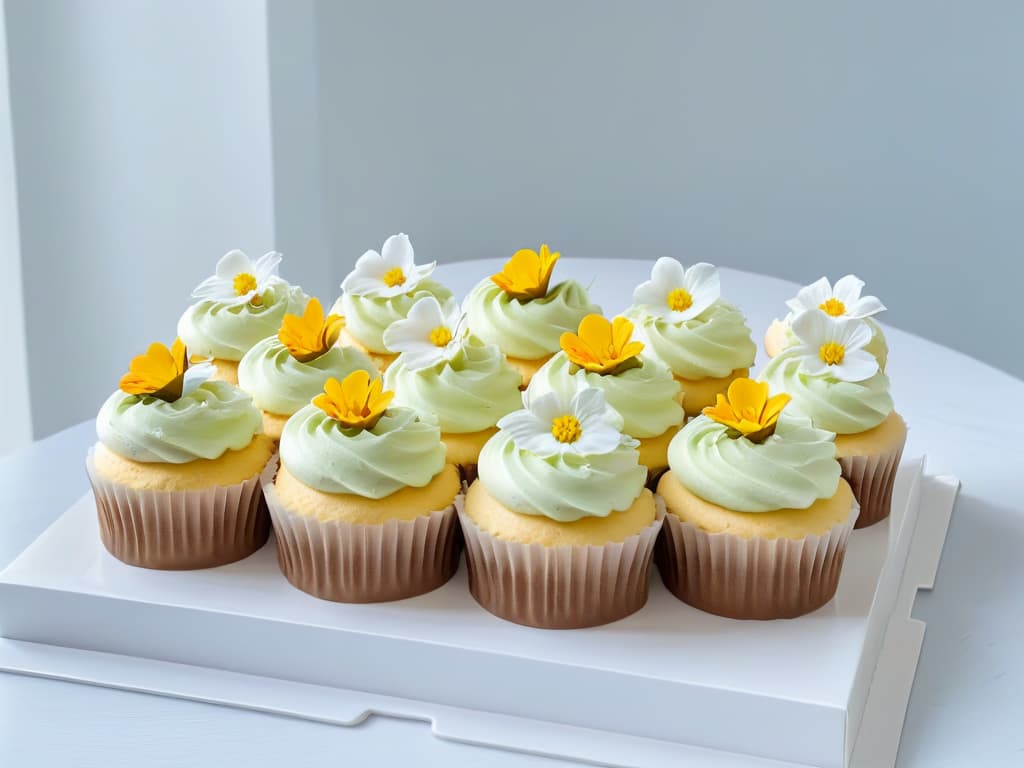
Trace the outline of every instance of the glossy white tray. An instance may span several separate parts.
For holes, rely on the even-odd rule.
[[[91,495],[81,498],[0,575],[0,669],[207,701],[347,725],[356,724],[372,713],[429,720],[437,736],[612,765],[847,766],[878,768],[893,763],[924,627],[909,616],[917,589],[932,584],[957,487],[955,479],[925,476],[921,459],[901,466],[891,520],[853,534],[838,593],[829,605],[799,620],[747,623],[704,614],[677,601],[653,574],[649,603],[635,615],[606,627],[550,632],[505,623],[479,608],[468,593],[463,566],[450,584],[426,596],[388,604],[346,605],[322,602],[292,588],[278,572],[273,541],[246,561],[206,571],[159,572],[129,567],[110,557],[100,545]]]

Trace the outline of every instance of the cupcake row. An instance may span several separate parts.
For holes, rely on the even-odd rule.
[[[170,349],[156,344],[136,360],[96,419],[99,441],[87,457],[105,546],[132,565],[190,569],[231,562],[263,546],[272,517],[282,571],[295,586],[323,598],[346,601],[390,600],[429,591],[447,580],[458,564],[456,525],[464,532],[472,593],[486,609],[516,622],[549,627],[587,626],[620,618],[643,605],[652,556],[669,588],[684,601],[722,615],[765,619],[802,614],[825,603],[835,591],[849,530],[885,517],[906,430],[888,395],[884,337],[870,316],[884,309],[854,278],[812,284],[790,302],[790,314],[769,329],[765,344],[775,356],[758,383],[746,378],[757,351],[740,310],[722,300],[717,269],[660,258],[625,316],[606,319],[574,280],[550,285],[558,253],[523,250],[475,287],[460,307],[449,290],[429,278],[434,265],[416,266],[408,238],[399,234],[359,259],[331,313],[277,276],[277,254],[252,262],[236,251],[223,258],[179,321],[179,339]]]

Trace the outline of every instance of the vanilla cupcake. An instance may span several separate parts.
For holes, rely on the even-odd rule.
[[[475,475],[477,460],[482,447],[496,431],[496,424],[501,417],[521,407],[520,374],[508,365],[501,350],[468,334],[457,301],[450,299],[442,305],[432,296],[419,299],[404,320],[395,321],[384,333],[387,348],[400,352],[399,357],[386,371],[384,381],[386,388],[395,392],[394,405],[408,407],[435,420],[440,427],[448,461],[461,467],[465,477],[472,479]]]
[[[275,440],[279,440],[285,423],[291,415],[307,404],[320,393],[329,378],[343,379],[355,370],[366,370],[374,378],[378,377],[377,368],[365,353],[354,347],[334,346],[344,323],[336,314],[324,317],[322,306],[315,297],[308,301],[303,315],[286,314],[276,335],[261,340],[245,354],[238,367],[239,386],[252,396],[254,404],[262,411],[264,432]]]
[[[558,351],[561,333],[575,331],[585,315],[602,312],[600,307],[591,303],[586,289],[575,280],[567,280],[549,287],[552,272],[560,254],[551,252],[547,245],[541,245],[540,253],[527,249],[518,250],[498,273],[478,283],[465,299],[464,306],[471,332],[486,343],[498,346],[505,354],[509,363],[521,373],[524,386],[528,384],[534,373]]]
[[[524,392],[524,408],[501,419],[498,432],[484,447],[479,460],[479,478],[469,487],[460,519],[466,543],[471,593],[486,610],[513,622],[545,628],[589,627],[620,619],[638,610],[646,602],[649,565],[662,516],[650,491],[645,488],[646,469],[638,463],[637,441],[621,433],[622,417],[606,404],[602,390],[586,387],[567,400],[555,391],[536,397]]]
[[[601,315],[588,315],[581,322],[577,333],[564,333],[561,338],[562,350],[535,374],[528,389],[532,397],[550,392],[560,392],[565,400],[575,392],[592,386],[604,392],[608,404],[623,417],[623,432],[639,441],[639,461],[654,477],[667,466],[668,444],[686,417],[681,404],[683,396],[680,385],[665,364],[644,352],[644,344],[633,339],[634,324],[622,316],[610,322]]]
[[[294,586],[319,598],[343,602],[381,602],[415,596],[442,586],[456,570],[458,558],[454,501],[461,488],[457,469],[446,461],[439,428],[407,408],[388,407],[394,393],[383,391],[381,380],[359,369],[341,381],[329,379],[322,394],[287,420],[280,443],[280,465],[275,479],[264,487],[278,543],[278,557],[282,572]]]
[[[236,384],[238,363],[247,351],[264,338],[276,334],[286,313],[301,313],[307,298],[299,286],[291,286],[276,274],[282,256],[272,251],[252,262],[242,251],[235,250],[228,253],[218,261],[215,274],[202,282],[192,293],[192,297],[199,300],[185,311],[178,322],[178,334],[193,354],[213,359],[216,370],[214,377]]]
[[[728,393],[681,429],[669,447],[670,471],[663,475],[657,487],[666,507],[664,533],[655,556],[664,584],[681,600],[704,611],[733,618],[752,619],[792,618],[813,611],[830,601],[836,591],[848,541],[856,516],[853,493],[841,476],[832,433],[814,428],[808,418],[782,411],[789,399],[785,393],[769,398],[768,385],[739,378],[729,385]]]
[[[688,416],[698,415],[704,407],[715,404],[717,394],[725,392],[731,380],[747,376],[756,356],[756,348],[741,310],[720,298],[720,280],[717,268],[705,263],[698,263],[686,269],[675,259],[659,258],[652,269],[651,279],[637,286],[633,295],[633,304],[626,314],[638,323],[638,336],[646,342],[649,353],[666,363],[682,386],[684,408]]]
[[[260,476],[273,452],[273,442],[261,433],[261,416],[248,395],[227,382],[209,380],[214,367],[207,363],[189,366],[185,345],[177,339],[170,350],[161,344],[152,344],[146,354],[134,359],[118,390],[105,401],[95,422],[99,441],[89,452],[86,463],[95,498],[102,541],[111,554],[130,565],[173,570],[213,567],[239,560],[258,550],[268,538],[269,524],[260,489]]]
[[[816,427],[836,433],[835,442],[844,477],[848,480],[860,505],[858,528],[873,524],[889,516],[894,481],[906,439],[906,424],[895,411],[888,377],[881,371],[877,358],[866,349],[872,338],[870,326],[859,319],[828,316],[824,311],[813,309],[796,316],[791,325],[799,343],[772,359],[759,377],[775,391],[785,392],[792,396],[791,411],[809,417]]]
[[[384,331],[394,322],[405,318],[412,307],[420,298],[433,297],[442,303],[452,297],[452,292],[444,286],[428,278],[436,267],[436,261],[422,266],[415,264],[413,248],[407,235],[399,234],[387,238],[380,253],[369,249],[358,259],[353,270],[341,284],[342,294],[331,311],[342,316],[346,320],[340,338],[341,344],[357,347],[367,353],[382,372],[398,356],[384,344]]]
[[[883,373],[886,366],[888,351],[887,343],[882,329],[872,317],[885,310],[885,306],[874,296],[861,296],[865,282],[853,275],[847,275],[838,280],[833,287],[825,276],[813,283],[800,289],[795,297],[786,302],[790,311],[783,320],[774,319],[765,335],[765,349],[769,357],[775,357],[786,349],[801,344],[791,327],[796,316],[809,310],[820,309],[830,316],[860,319],[867,324],[871,332],[871,339],[863,348],[876,357]]]

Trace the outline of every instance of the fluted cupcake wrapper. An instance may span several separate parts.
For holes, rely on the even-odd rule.
[[[102,543],[113,556],[130,565],[154,569],[171,570],[201,569],[227,564],[245,558],[260,549],[268,539],[270,524],[261,488],[261,478],[258,474],[238,484],[198,490],[168,491],[139,490],[107,480],[96,472],[91,449],[85,464],[94,493]]]
[[[885,453],[868,456],[852,456],[839,459],[843,476],[851,486],[855,497],[860,505],[860,515],[855,524],[855,528],[863,528],[874,524],[888,517],[891,511],[892,496],[895,479],[905,444],[905,439]]]
[[[520,624],[547,629],[564,629],[597,626],[621,619],[639,610],[647,601],[650,565],[655,543],[665,515],[663,503],[658,500],[657,517],[649,526],[622,542],[595,546],[546,546],[505,541],[492,536],[480,528],[465,512],[460,498],[457,503],[466,549],[470,591],[481,606],[498,617]]]
[[[664,528],[656,549],[655,559],[665,586],[682,601],[709,613],[737,619],[773,619],[798,617],[817,609],[831,600],[836,591],[849,537],[858,515],[858,507],[855,501],[848,519],[821,535],[809,535],[801,539],[745,538],[727,533],[708,533],[670,513],[666,514]]]
[[[279,501],[270,474],[264,488],[277,540],[278,561],[282,572],[293,586],[318,598],[338,602],[356,603],[385,602],[421,595],[445,584],[456,573],[460,553],[454,504],[411,520],[389,520],[379,525],[354,524],[343,521],[322,521],[292,511]]]

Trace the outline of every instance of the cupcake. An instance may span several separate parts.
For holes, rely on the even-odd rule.
[[[341,284],[342,294],[331,311],[344,317],[345,324],[340,337],[341,344],[358,347],[369,355],[381,372],[398,356],[386,347],[383,333],[391,323],[405,318],[412,307],[419,299],[430,296],[442,302],[452,298],[451,290],[429,278],[436,265],[436,261],[418,267],[414,261],[414,252],[407,234],[398,234],[387,238],[380,252],[369,250],[358,259],[353,270]]]
[[[96,422],[98,441],[88,453],[86,465],[95,496],[101,538],[108,551],[123,562],[142,567],[173,570],[207,568],[236,561],[258,550],[268,538],[269,523],[260,488],[260,476],[273,452],[273,442],[261,432],[261,415],[247,394],[227,382],[209,380],[215,370],[209,362],[190,366],[184,343],[179,339],[169,348],[157,343],[133,360],[119,387],[101,407]]]
[[[702,610],[731,618],[752,619],[790,618],[809,613],[830,601],[836,591],[848,539],[857,514],[851,489],[841,477],[832,433],[814,428],[808,418],[782,411],[789,399],[784,393],[769,398],[769,385],[739,378],[730,384],[727,394],[680,430],[669,447],[670,470],[662,476],[657,489],[666,506],[664,532],[655,557],[665,586],[682,601]]]
[[[860,319],[867,324],[871,332],[871,339],[865,346],[866,351],[875,356],[882,371],[885,370],[888,352],[887,344],[881,328],[872,317],[885,310],[885,306],[874,296],[861,296],[865,282],[853,275],[847,275],[838,280],[833,287],[825,276],[813,283],[800,289],[795,297],[786,302],[790,311],[783,320],[774,319],[765,335],[765,349],[769,357],[775,357],[787,348],[799,345],[799,341],[791,327],[793,321],[798,314],[814,309],[820,309],[830,316]]]
[[[305,305],[307,297],[299,287],[290,285],[276,275],[282,255],[272,252],[252,261],[241,251],[233,250],[218,261],[215,274],[202,282],[191,294],[198,302],[189,307],[178,321],[178,334],[193,354],[211,358],[216,369],[214,377],[237,385],[237,364],[249,349],[263,339],[276,333],[286,313],[300,313]]]
[[[322,599],[343,602],[375,602],[395,600],[425,593],[444,584],[457,569],[456,521],[453,503],[461,488],[457,469],[446,461],[438,427],[420,418],[410,408],[388,407],[394,393],[383,391],[381,381],[358,369],[341,381],[328,379],[324,392],[286,421],[280,444],[280,464],[275,479],[264,487],[278,543],[278,558],[282,572],[295,587]]]
[[[659,258],[652,269],[651,279],[639,285],[633,293],[633,304],[626,314],[638,323],[638,335],[646,342],[649,352],[666,363],[682,386],[684,408],[688,416],[698,415],[703,408],[715,403],[717,394],[725,392],[731,380],[747,376],[756,356],[756,348],[741,310],[720,299],[720,281],[717,268],[705,263],[698,263],[686,270],[676,259]]]
[[[377,368],[365,353],[354,347],[334,346],[344,323],[336,314],[324,317],[322,306],[316,298],[310,298],[302,315],[286,314],[276,335],[261,340],[244,355],[238,367],[239,386],[251,395],[254,403],[262,411],[264,432],[276,441],[280,439],[284,425],[288,418],[320,393],[329,378],[343,379],[354,370],[364,370],[377,377]]]
[[[623,418],[623,432],[639,441],[639,461],[654,477],[666,467],[669,442],[685,418],[680,385],[663,362],[644,353],[644,343],[632,339],[634,324],[622,316],[610,321],[597,314],[585,316],[576,333],[563,333],[561,339],[562,351],[557,354],[536,373],[529,386],[531,396],[560,391],[566,399],[574,392],[590,387],[601,389],[607,401]]]
[[[607,405],[601,389],[585,388],[567,400],[555,391],[536,397],[524,392],[524,408],[500,419],[498,433],[487,442],[479,458],[479,477],[469,488],[459,517],[466,542],[471,594],[486,610],[509,621],[542,628],[570,628],[600,625],[622,618],[641,608],[647,599],[648,571],[662,516],[650,491],[645,488],[646,470],[638,462],[637,442],[622,433],[622,416]]]
[[[406,319],[396,321],[384,333],[387,348],[400,352],[395,362],[387,369],[384,380],[386,388],[395,392],[394,405],[408,407],[435,420],[440,428],[448,462],[459,466],[468,479],[474,478],[479,454],[483,446],[496,431],[496,424],[501,417],[521,407],[520,374],[506,363],[504,355],[496,346],[487,344],[468,334],[457,302],[451,298],[442,305],[432,295],[416,301]]]
[[[527,249],[517,251],[498,273],[478,283],[466,298],[464,305],[471,332],[486,343],[497,345],[506,355],[509,363],[520,372],[525,386],[539,368],[560,350],[561,333],[575,331],[585,315],[602,312],[599,306],[591,304],[586,289],[576,281],[566,280],[549,288],[552,272],[560,254],[550,252],[548,245],[541,245],[540,253]]]
[[[836,433],[835,445],[844,476],[849,482],[860,505],[857,527],[870,525],[889,516],[894,481],[906,439],[906,425],[895,411],[888,379],[875,356],[866,349],[872,338],[871,328],[862,320],[844,317],[833,317],[818,308],[796,315],[790,326],[799,343],[786,349],[770,361],[760,376],[775,391],[787,392],[792,398],[790,410],[810,418],[815,427]]]

